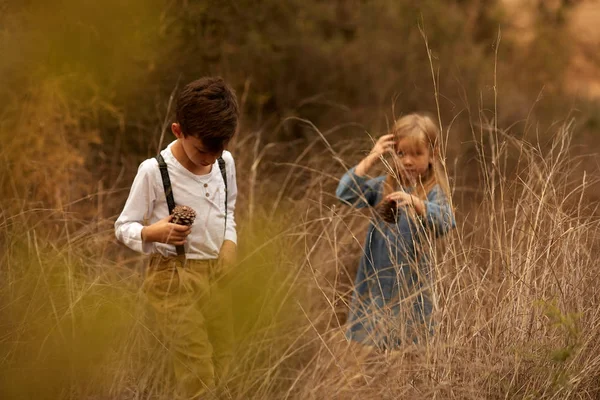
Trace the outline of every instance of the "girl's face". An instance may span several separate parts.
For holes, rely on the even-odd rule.
[[[398,175],[409,181],[413,185],[415,184],[428,173],[430,167],[432,155],[430,150],[422,141],[414,137],[405,137],[398,140],[396,147],[395,164]]]

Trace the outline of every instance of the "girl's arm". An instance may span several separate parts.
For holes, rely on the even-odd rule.
[[[370,153],[355,167],[355,171],[356,175],[361,176],[365,176],[367,173],[381,158],[386,153],[394,150],[395,140],[393,134],[387,134],[380,137],[375,144],[372,149]]]
[[[436,237],[442,236],[455,226],[455,222],[453,212],[448,200],[438,184],[428,193],[426,201],[404,191],[400,191],[392,193],[385,198],[388,200],[395,200],[398,207],[412,207],[419,219],[425,227],[435,232]],[[404,214],[400,213],[399,218]]]
[[[373,206],[376,204],[383,180],[381,177],[369,180],[366,176],[367,172],[376,164],[385,153],[393,150],[395,142],[394,134],[386,134],[378,139],[370,153],[355,167],[349,170],[341,179],[335,194],[340,200],[360,208],[368,206]]]
[[[342,201],[358,208],[376,205],[383,181],[383,177],[373,179],[369,179],[363,176],[360,176],[355,173],[356,168],[352,168],[342,177],[336,191],[336,196]]]
[[[427,194],[427,200],[422,202],[424,206],[423,213],[420,214],[421,220],[426,228],[433,230],[436,237],[442,236],[452,229],[456,227],[456,224],[453,211],[449,202],[446,196],[438,184]]]

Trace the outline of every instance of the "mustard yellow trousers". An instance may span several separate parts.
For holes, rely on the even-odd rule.
[[[233,326],[230,293],[217,275],[217,260],[187,260],[182,256],[168,258],[154,255],[151,259],[143,288],[151,309],[155,315],[155,321],[165,347],[173,364],[177,398],[186,399],[195,399],[204,394],[210,399],[216,387],[226,376],[233,356]]]

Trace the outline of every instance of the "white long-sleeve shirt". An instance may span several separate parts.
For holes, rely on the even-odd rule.
[[[237,243],[236,225],[234,218],[234,212],[237,194],[236,174],[234,161],[230,152],[224,151],[222,157],[225,162],[228,188],[227,207],[227,221],[225,230],[225,185],[217,161],[213,164],[211,172],[205,175],[195,175],[180,164],[171,151],[172,142],[167,148],[161,151],[168,168],[175,204],[188,206],[195,210],[196,217],[185,245],[186,257],[190,259],[217,259],[224,239]],[[169,215],[163,184],[157,160],[151,157],[140,164],[123,211],[115,223],[115,232],[117,239],[132,249],[146,254],[159,253],[165,256],[173,256],[177,255],[175,245],[142,242],[141,233],[145,221],[152,224]]]

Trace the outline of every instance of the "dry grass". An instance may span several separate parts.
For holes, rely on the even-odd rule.
[[[228,383],[232,398],[323,399],[383,398],[496,399],[504,398],[595,399],[600,395],[600,343],[597,337],[599,327],[598,251],[599,225],[596,211],[586,200],[586,190],[595,182],[587,174],[577,174],[577,161],[569,157],[571,124],[564,124],[547,143],[532,144],[491,128],[474,130],[481,184],[474,196],[455,195],[459,227],[438,247],[435,258],[436,334],[421,345],[385,353],[351,344],[343,338],[343,323],[352,277],[359,259],[368,215],[337,205],[331,194],[341,167],[324,168],[331,156],[346,158],[347,149],[308,153],[289,168],[304,171],[304,185],[280,186],[285,195],[262,199],[260,165],[255,163],[256,180],[241,185],[243,195],[255,190],[255,204],[239,202],[243,259],[234,278],[238,337],[236,362]],[[109,220],[96,225],[97,230],[87,229],[71,215],[54,210],[24,210],[13,215],[2,214],[2,328],[0,338],[3,398],[151,399],[171,398],[165,378],[165,351],[146,319],[139,288],[143,274],[143,261],[114,247]],[[257,158],[238,159],[241,172]]]

